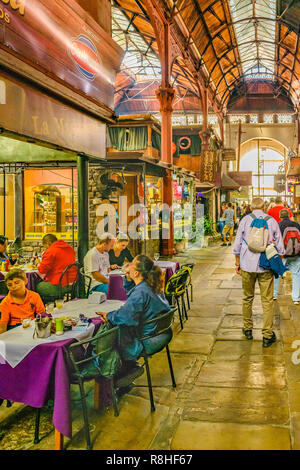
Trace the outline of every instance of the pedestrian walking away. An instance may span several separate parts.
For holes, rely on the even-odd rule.
[[[246,216],[241,220],[234,245],[233,252],[235,256],[235,265],[236,273],[242,276],[243,300],[242,310],[244,327],[243,332],[247,339],[253,339],[252,331],[253,327],[252,309],[255,292],[255,288],[256,280],[258,280],[263,311],[263,326],[262,330],[263,338],[263,347],[267,347],[276,341],[276,336],[273,330],[273,273],[260,267],[259,265],[261,253],[252,251],[248,246],[247,242],[250,231],[250,227],[254,219],[251,214]],[[284,256],[284,247],[281,232],[278,224],[272,217],[268,217],[264,210],[265,202],[259,198],[254,198],[251,204],[252,213],[256,219],[260,219],[267,224],[268,236],[268,244],[274,244],[280,256]]]

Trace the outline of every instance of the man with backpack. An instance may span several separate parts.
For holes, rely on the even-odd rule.
[[[299,305],[300,301],[300,225],[296,222],[290,220],[288,209],[282,209],[280,212],[280,219],[279,226],[282,234],[285,252],[283,262],[290,271],[292,275],[292,299],[295,305]],[[276,301],[278,294],[280,278],[274,280],[274,290],[273,299]]]
[[[282,237],[278,224],[273,218],[264,213],[264,201],[260,198],[254,198],[251,204],[252,213],[245,216],[241,221],[237,233],[233,251],[235,258],[236,273],[242,276],[243,300],[243,315],[244,325],[243,332],[246,338],[250,340],[253,339],[252,331],[253,327],[252,312],[252,306],[254,298],[256,280],[258,280],[263,310],[263,347],[267,347],[276,341],[276,336],[273,330],[273,275],[272,271],[265,270],[259,266],[261,253],[264,253],[268,244],[274,244],[280,256],[284,256],[284,249]]]

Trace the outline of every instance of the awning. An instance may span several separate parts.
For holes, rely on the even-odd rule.
[[[238,189],[240,188],[240,184],[238,183],[230,177],[229,176],[224,174],[222,177],[222,182],[221,189],[231,189],[233,190]]]

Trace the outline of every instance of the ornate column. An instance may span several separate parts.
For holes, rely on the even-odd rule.
[[[160,103],[161,123],[161,161],[171,164],[173,163],[172,146],[172,120],[173,104],[175,96],[175,91],[172,87],[167,87],[163,88],[162,86],[156,91],[156,95]]]
[[[199,133],[202,143],[202,150],[208,150],[209,148],[210,133],[208,130],[208,92],[207,88],[201,89],[202,114],[203,112],[203,124],[201,132]]]

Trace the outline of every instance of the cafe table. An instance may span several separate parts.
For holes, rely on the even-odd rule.
[[[176,261],[165,261],[161,260],[163,261],[155,261],[154,263],[155,265],[160,267],[166,274],[165,275],[165,281],[167,282],[168,280],[180,267],[179,263]]]
[[[101,324],[101,320],[96,315],[96,311],[109,312],[119,308],[124,302],[113,300],[98,304],[91,304],[86,300],[81,299],[65,303],[62,309],[54,312],[53,319],[66,316],[78,318],[79,314],[83,314],[88,318],[92,318],[92,323],[76,327],[60,336],[53,335],[45,339],[33,338],[34,326],[33,322],[29,329],[25,329],[21,326],[0,335],[0,398],[14,402],[23,403],[35,408],[41,408],[46,405],[49,400],[53,400],[54,404],[53,411],[53,422],[55,429],[55,449],[60,451],[63,447],[63,436],[72,438],[72,428],[70,386],[68,371],[66,348],[75,340],[79,341],[93,336]],[[99,395],[99,387],[95,392],[95,397]]]
[[[26,286],[29,290],[36,291],[36,287],[38,283],[42,281],[42,279],[39,274],[37,269],[32,268],[27,265],[23,266],[24,265],[15,265],[10,268],[22,269],[25,273],[27,278],[27,282]],[[0,280],[4,280],[5,276],[8,272],[0,271]]]

